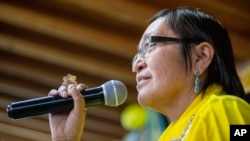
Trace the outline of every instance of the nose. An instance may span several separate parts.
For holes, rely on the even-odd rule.
[[[146,63],[144,58],[140,57],[142,58],[138,58],[132,65],[132,72],[136,72],[136,73],[141,71],[142,69],[146,67]]]

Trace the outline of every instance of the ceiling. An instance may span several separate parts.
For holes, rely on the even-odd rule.
[[[235,55],[235,59],[239,73],[244,71],[249,67],[250,63],[250,23],[250,4],[249,0],[211,0],[207,1],[195,0],[124,0],[56,0],[51,1],[37,0],[1,0],[0,3],[0,116],[0,140],[13,141],[50,140],[50,133],[47,115],[18,120],[13,120],[8,118],[5,110],[8,104],[15,101],[34,98],[44,96],[53,88],[57,88],[61,85],[62,77],[69,73],[73,74],[77,76],[77,81],[86,84],[90,87],[98,86],[109,80],[113,79],[122,81],[127,87],[129,93],[127,101],[122,105],[118,107],[96,106],[88,108],[85,130],[82,140],[87,141],[113,141],[120,140],[126,135],[127,131],[123,129],[120,123],[120,115],[123,108],[127,105],[136,101],[137,93],[135,89],[135,80],[134,75],[131,71],[131,64],[132,58],[136,51],[136,46],[147,24],[148,19],[153,16],[156,12],[164,8],[180,6],[187,6],[198,7],[206,10],[213,14],[221,20],[228,29],[233,43]]]

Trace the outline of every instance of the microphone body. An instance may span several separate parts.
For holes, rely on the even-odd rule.
[[[70,111],[74,106],[73,98],[72,97],[64,98],[58,95],[59,96],[48,96],[37,98],[22,101],[16,102],[14,102],[8,105],[7,109],[6,109],[9,117],[14,119],[18,119],[28,117],[39,115],[47,114],[53,112],[63,112]],[[81,93],[84,98],[86,107],[98,105],[102,105],[103,104],[109,106],[117,106],[121,104],[126,101],[127,95],[127,90],[124,84],[119,81],[115,80],[111,80],[98,87],[92,88],[88,88],[83,91],[81,91]]]

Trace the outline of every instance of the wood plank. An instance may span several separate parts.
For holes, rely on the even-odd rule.
[[[73,23],[69,21],[53,17],[25,9],[6,4],[0,4],[0,20],[6,23],[17,26],[34,31],[65,40],[70,40],[71,42],[75,42],[86,46],[90,46],[105,52],[109,52],[115,54],[119,54],[124,57],[130,58],[134,55],[135,51],[135,47],[137,42],[130,39],[115,35],[111,34],[107,31],[102,31],[95,27],[86,26],[82,24]]]
[[[247,38],[243,37],[240,35],[236,33],[232,33],[231,31],[230,36],[233,48],[235,58],[240,60],[244,62],[250,60],[250,49],[249,44],[250,46],[250,40]]]
[[[0,123],[0,132],[6,134],[17,136],[30,140],[35,140],[46,141],[44,140],[48,141],[51,140],[50,134],[41,132],[20,127],[7,124],[3,123]]]
[[[111,62],[105,62],[101,60],[96,60],[99,58],[88,58],[85,56],[81,55],[76,55],[68,53],[67,51],[54,49],[53,47],[44,46],[39,44],[33,43],[29,41],[26,41],[11,37],[10,37],[0,34],[0,50],[2,50],[17,54],[19,55],[28,57],[36,60],[40,60],[47,63],[52,64],[58,65],[65,68],[68,68],[79,71],[91,73],[93,75],[108,79],[113,78],[120,80],[124,80],[126,82],[133,83],[135,82],[132,75],[131,70],[130,70],[126,68],[122,68],[122,66],[116,65]],[[81,67],[83,66],[88,66],[86,67]]]
[[[43,93],[44,97],[52,88],[58,88],[62,81],[62,77],[68,73],[63,68],[59,68],[55,67],[44,66],[39,62],[31,62],[25,59],[24,60],[21,58],[13,59],[14,57],[9,54],[2,54],[0,58],[0,65],[6,67],[3,67],[0,71],[3,74],[0,74],[1,77],[0,82],[9,83],[9,85],[17,85],[20,87],[24,88],[35,91],[31,93],[29,93],[31,99],[31,96],[36,97],[40,97]],[[77,76],[77,81],[80,83],[84,83],[90,87],[95,87],[100,85],[104,83],[106,80],[99,78],[98,82],[96,76],[90,76],[86,74],[83,74],[79,72],[74,73],[73,69],[67,71]],[[122,80],[120,81],[124,82],[128,90],[128,94],[127,103],[129,103],[137,101],[137,93],[135,89],[135,84],[132,84]],[[19,94],[21,97],[24,93],[19,92]],[[42,66],[37,65],[34,68],[34,64],[39,64]],[[14,83],[10,83],[10,81],[17,81]],[[36,94],[34,93],[37,91],[41,91]],[[27,95],[23,95],[23,96],[27,98],[28,94]],[[18,60],[22,62],[20,64]],[[15,90],[16,89],[9,89],[11,90]],[[15,92],[12,93],[16,93],[16,91]]]
[[[30,140],[25,139],[27,138],[22,138],[17,136],[6,134],[0,132],[0,140],[3,141],[32,141]]]
[[[0,123],[0,132],[4,134],[8,135],[12,137],[20,137],[22,140],[22,138],[28,141],[30,140],[31,141],[35,140],[40,141],[50,141],[51,139],[51,138],[50,134],[36,131],[34,130],[29,130],[29,129],[16,126],[10,125],[4,123]],[[84,133],[82,137],[82,140],[87,141],[97,141],[104,140],[102,141],[116,140],[120,139],[120,138],[109,136],[107,136],[99,134],[95,134],[94,132],[84,131]]]

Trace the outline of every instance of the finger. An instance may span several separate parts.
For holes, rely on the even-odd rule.
[[[80,91],[81,91],[87,88],[87,85],[83,84],[79,83],[81,84],[79,84],[75,87]]]
[[[54,96],[59,94],[59,92],[55,89],[51,89],[53,90],[49,90],[51,91],[47,94],[50,96]]]
[[[71,92],[74,103],[74,106],[73,113],[77,115],[77,117],[84,117],[85,113],[86,115],[86,110],[83,109],[87,109],[85,107],[85,103],[84,98],[81,94],[79,90],[78,91],[76,87],[72,87]]]
[[[80,107],[84,106],[82,107],[85,107],[85,104],[84,99],[82,95],[78,89],[77,89],[74,85],[70,91],[72,97],[74,101],[74,103],[76,103],[82,106],[80,106]]]
[[[67,98],[69,95],[67,91],[67,86],[61,85],[58,89],[60,96],[64,98]]]
[[[79,85],[72,84],[68,85],[67,90],[68,94],[72,96],[73,91],[71,90],[76,88],[78,92],[79,91],[81,94],[81,91],[87,88],[87,86],[83,84],[77,84]]]
[[[71,117],[77,117],[76,121],[79,126],[79,129],[82,133],[84,125],[85,121],[84,123],[85,120],[84,120],[86,116],[86,110],[87,110],[85,106],[85,102],[83,97],[80,92],[76,87],[72,87],[71,91],[73,100],[74,102],[74,107],[70,114],[73,116]]]
[[[72,89],[77,87],[76,86],[75,84],[69,84],[67,88],[67,91],[69,95],[72,95]]]

